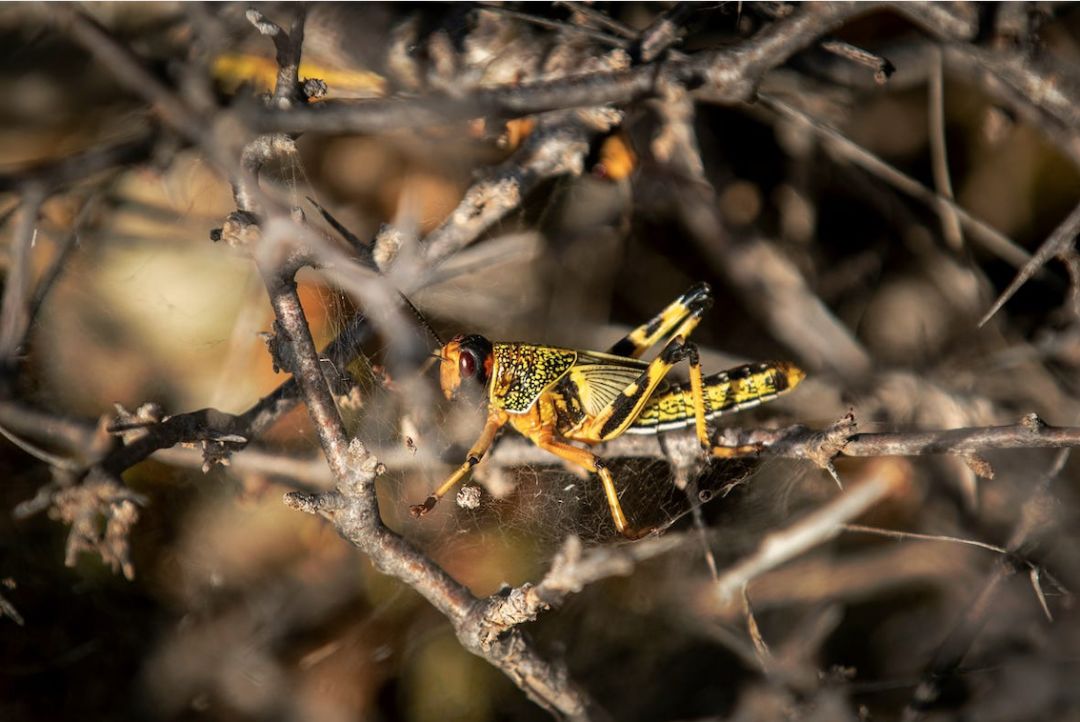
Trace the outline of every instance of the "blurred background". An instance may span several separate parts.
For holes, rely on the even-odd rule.
[[[677,97],[633,103],[609,128],[591,129],[571,171],[551,174],[411,299],[445,339],[458,332],[602,351],[699,280],[711,283],[717,302],[696,331],[707,373],[750,360],[792,360],[810,375],[792,395],[721,421],[740,426],[827,425],[852,409],[863,432],[1010,424],[1031,412],[1053,425],[1077,424],[1080,339],[1075,281],[1065,263],[1048,263],[982,327],[978,322],[1040,244],[1080,201],[1076,127],[1052,129],[1019,98],[1002,98],[965,48],[1029,61],[1075,91],[1080,60],[1080,12],[1074,4],[958,5],[980,28],[972,42],[938,45],[904,15],[875,11],[848,23],[828,40],[864,49],[895,67],[878,82],[872,69],[816,45],[763,77],[756,102],[731,106]],[[765,676],[754,664],[741,599],[723,606],[710,593],[710,560],[723,569],[753,550],[766,535],[837,496],[834,481],[808,461],[718,462],[693,475],[691,492],[664,461],[613,459],[628,515],[686,536],[675,550],[621,577],[593,584],[527,629],[615,719],[899,719],[922,678],[971,620],[980,624],[925,719],[1077,719],[1080,630],[1067,590],[1078,589],[1077,462],[1052,450],[1015,449],[961,457],[886,459],[907,481],[904,491],[860,523],[1007,546],[1024,530],[1014,567],[993,551],[955,544],[845,534],[754,581],[748,592],[759,626],[784,672]],[[197,452],[156,458],[129,469],[122,479],[144,502],[130,536],[133,580],[86,552],[64,566],[68,529],[55,513],[13,514],[51,480],[49,466],[0,441],[0,594],[16,612],[0,620],[0,719],[479,720],[546,718],[502,673],[460,648],[449,624],[411,589],[379,573],[322,520],[284,507],[282,492],[330,485],[303,407],[283,417],[247,451],[204,473]],[[9,274],[20,227],[33,224],[29,277],[56,276],[4,386],[4,402],[91,432],[100,418],[153,401],[170,414],[210,407],[239,414],[281,384],[262,338],[274,319],[252,261],[209,236],[235,208],[231,186],[202,152],[163,128],[152,109],[74,41],[56,7],[0,4],[0,247]],[[597,545],[617,543],[598,483],[557,463],[490,462],[478,466],[479,508],[459,508],[449,500],[420,521],[406,513],[448,474],[477,435],[483,414],[474,403],[447,404],[427,374],[428,404],[416,409],[386,364],[384,337],[360,345],[341,401],[352,429],[388,466],[378,485],[382,517],[478,595],[540,579],[567,534]],[[630,66],[634,54],[615,42],[677,7],[664,3],[311,5],[300,76],[326,79],[329,100],[443,92]],[[412,247],[446,220],[472,183],[528,158],[530,124],[488,121],[365,135],[307,133],[263,181],[318,224],[317,202],[361,240],[392,224]],[[183,97],[209,99],[225,114],[268,89],[275,74],[272,44],[243,17],[248,5],[105,3],[82,6]],[[738,43],[798,8],[779,3],[710,3],[679,15],[682,54]],[[344,328],[357,303],[315,273],[302,273],[301,296],[320,347]],[[44,421],[19,433],[54,454],[71,454]],[[1028,577],[1037,568],[1061,584],[1045,584],[1049,621]],[[840,477],[857,483],[867,465],[842,459]],[[286,27],[291,9],[269,4],[259,9]],[[304,461],[302,472],[280,474],[282,458]]]

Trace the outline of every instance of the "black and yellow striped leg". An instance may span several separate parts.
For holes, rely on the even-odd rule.
[[[636,381],[628,385],[603,409],[593,417],[582,432],[583,437],[598,441],[605,441],[621,434],[637,417],[656,389],[676,363],[686,356],[686,337],[696,328],[705,309],[703,305],[692,311],[677,328],[674,336],[655,359],[649,364]],[[700,367],[699,363],[699,388],[700,384]]]
[[[687,358],[689,365],[689,376],[691,387],[691,395],[694,412],[696,434],[704,452],[718,458],[731,458],[756,454],[761,450],[761,446],[757,444],[734,446],[723,446],[713,445],[707,425],[703,374],[699,354],[695,344],[685,343],[682,347],[681,354]]]
[[[638,358],[647,350],[666,337],[692,313],[705,311],[712,303],[711,288],[706,283],[700,283],[689,289],[648,322],[638,327],[610,348],[609,354]]]

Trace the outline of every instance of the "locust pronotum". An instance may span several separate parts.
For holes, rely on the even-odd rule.
[[[794,388],[806,374],[788,361],[747,364],[704,378],[696,346],[686,340],[712,302],[711,289],[704,283],[692,287],[647,323],[635,329],[605,353],[519,343],[493,343],[480,335],[458,336],[440,348],[440,385],[449,400],[466,381],[486,390],[488,413],[484,428],[462,465],[423,503],[410,508],[415,517],[426,513],[472,469],[489,449],[501,427],[508,423],[539,447],[600,476],[614,524],[622,536],[637,538],[650,530],[631,528],[621,507],[613,476],[605,464],[587,449],[567,443],[574,440],[591,446],[626,433],[651,433],[693,426],[704,451],[716,457],[730,457],[755,452],[757,447],[713,446],[706,422],[724,413],[753,406]],[[685,358],[689,364],[689,384],[674,384],[664,379],[674,365]],[[666,344],[655,359],[647,363],[638,359],[645,351],[666,338]]]

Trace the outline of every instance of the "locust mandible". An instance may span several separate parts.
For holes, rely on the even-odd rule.
[[[536,445],[599,476],[615,526],[624,537],[635,539],[651,530],[631,527],[623,511],[612,472],[592,451],[567,442],[576,441],[590,446],[629,433],[656,433],[693,425],[704,452],[716,457],[731,457],[755,452],[757,447],[713,446],[706,423],[717,416],[759,404],[794,388],[806,374],[789,362],[753,363],[704,377],[696,346],[686,340],[712,303],[711,288],[703,282],[689,289],[651,320],[637,328],[604,353],[521,343],[494,343],[479,335],[457,336],[439,350],[441,388],[450,400],[464,384],[474,384],[486,391],[488,413],[484,428],[465,460],[425,502],[410,508],[414,517],[424,515],[480,461],[503,426],[509,424]],[[671,368],[685,358],[689,365],[689,383],[672,383],[665,379]],[[644,352],[666,338],[664,348],[650,363],[638,359]]]

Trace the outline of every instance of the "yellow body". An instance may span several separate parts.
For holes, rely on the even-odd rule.
[[[519,343],[495,343],[494,360],[488,398],[490,406],[503,409],[510,415],[529,414],[542,395],[554,405],[556,430],[563,438],[594,443],[603,440],[578,433],[590,418],[598,414],[625,389],[647,371],[650,364],[628,357]],[[800,369],[786,361],[745,365],[703,378],[705,420],[760,404],[796,386],[806,376]],[[663,383],[650,395],[638,414],[621,427],[620,433],[654,433],[689,427],[696,422],[691,385]],[[607,433],[605,439],[619,435]]]
[[[646,530],[631,530],[623,513],[611,473],[590,450],[567,443],[573,440],[591,445],[612,439],[624,433],[654,433],[693,425],[704,450],[721,458],[756,452],[757,448],[713,446],[706,423],[722,414],[757,405],[794,388],[806,375],[792,363],[782,362],[747,364],[704,378],[696,348],[685,341],[711,302],[711,291],[704,283],[690,289],[658,315],[614,345],[609,354],[521,343],[492,343],[479,336],[457,337],[440,349],[440,380],[444,393],[451,398],[467,378],[487,390],[488,416],[483,432],[462,465],[423,504],[412,507],[416,516],[426,512],[479,462],[502,426],[509,424],[535,444],[600,476],[617,530],[634,539]],[[674,364],[683,359],[690,361],[690,383],[672,384],[665,379]],[[637,359],[645,350],[666,338],[665,348],[650,363]]]

